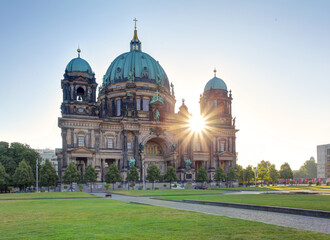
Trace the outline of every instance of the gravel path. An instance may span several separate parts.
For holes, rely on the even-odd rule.
[[[131,202],[172,208],[177,209],[199,212],[209,214],[229,217],[255,221],[271,224],[282,226],[308,230],[330,234],[330,219],[326,219],[322,218],[312,217],[297,215],[280,213],[234,208],[203,205],[168,201],[152,199],[149,197],[136,197],[120,195],[116,194],[112,194],[112,199],[127,202]],[[93,193],[94,195],[104,197],[105,193]]]

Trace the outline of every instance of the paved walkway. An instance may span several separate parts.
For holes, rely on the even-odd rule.
[[[167,207],[177,209],[183,210],[194,211],[209,214],[229,217],[261,222],[271,224],[282,226],[308,230],[330,234],[330,219],[326,219],[322,218],[312,217],[297,215],[280,213],[234,208],[203,205],[186,203],[168,201],[152,199],[149,197],[137,197],[127,196],[116,194],[112,194],[112,199],[127,202],[146,204],[157,206]],[[105,193],[93,193],[94,195],[104,197]]]

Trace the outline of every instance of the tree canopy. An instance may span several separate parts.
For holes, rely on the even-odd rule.
[[[116,182],[118,182],[122,181],[122,176],[121,178],[120,173],[116,164],[111,164],[105,176],[106,183],[112,183],[113,187],[114,190],[114,186]]]
[[[9,176],[6,172],[4,167],[0,162],[0,191],[2,192],[9,184],[10,177]]]
[[[75,182],[79,181],[79,174],[75,165],[74,165],[71,161],[65,170],[62,180],[63,182],[68,183],[70,184],[71,190],[72,191],[73,191],[72,187],[72,183]]]
[[[131,166],[130,169],[127,174],[127,181],[136,182],[139,180],[139,174],[137,168],[135,166]]]
[[[171,166],[168,166],[167,169],[167,171],[165,175],[165,180],[169,181],[170,183],[170,189],[171,187],[171,182],[173,181],[177,181],[178,179],[175,168]]]
[[[221,166],[219,166],[218,168],[217,166],[214,176],[214,180],[221,182],[219,181],[225,181],[226,174],[225,173]]]
[[[84,177],[83,177],[85,181],[90,183],[90,188],[92,193],[92,184],[97,181],[97,178],[98,174],[94,168],[93,168],[91,164],[89,164],[86,168],[85,172]]]
[[[281,165],[279,173],[280,173],[280,177],[284,179],[289,179],[293,178],[293,173],[290,166],[286,161],[285,163]]]
[[[273,163],[268,169],[267,175],[268,175],[270,180],[273,181],[277,181],[279,176],[279,172],[276,169],[275,165]]]
[[[294,171],[294,178],[316,178],[317,176],[317,163],[316,163],[314,158],[312,157],[311,156],[310,160],[305,161],[305,163],[298,169],[300,170]]]
[[[55,169],[51,163],[48,159],[46,159],[45,164],[41,165],[40,172],[40,183],[43,187],[44,186],[48,187],[48,192],[49,190],[49,186],[53,185],[56,186],[58,179],[58,177]]]
[[[202,182],[210,180],[208,178],[206,169],[204,167],[200,167],[198,170],[197,176],[196,177],[196,181],[198,182]]]
[[[146,179],[151,182],[152,182],[152,190],[154,187],[154,182],[157,180],[161,180],[161,174],[159,169],[156,165],[152,164],[153,165],[148,166],[147,171],[147,175]]]
[[[31,168],[25,160],[24,160],[20,162],[18,168],[16,168],[13,178],[15,185],[19,187],[20,189],[24,189],[27,187],[29,187],[35,183],[35,180]]]

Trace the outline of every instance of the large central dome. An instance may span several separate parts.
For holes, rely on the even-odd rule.
[[[169,90],[169,82],[167,76],[165,72],[159,63],[152,57],[146,53],[141,51],[141,43],[137,36],[137,31],[135,28],[134,32],[134,36],[130,44],[130,52],[127,52],[120,55],[112,62],[103,78],[103,86],[117,83],[121,82],[132,81],[137,81],[155,83],[160,83]]]

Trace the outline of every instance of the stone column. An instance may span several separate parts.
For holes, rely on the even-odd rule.
[[[122,165],[125,170],[127,167],[127,131],[125,130],[123,130],[123,149],[122,147],[123,151],[123,163]]]
[[[133,148],[134,152],[134,158],[136,161],[135,160],[135,165],[138,169],[140,165],[140,164],[138,160],[139,156],[138,152],[139,152],[138,134],[138,132],[134,132],[134,147],[133,145],[134,149]]]

